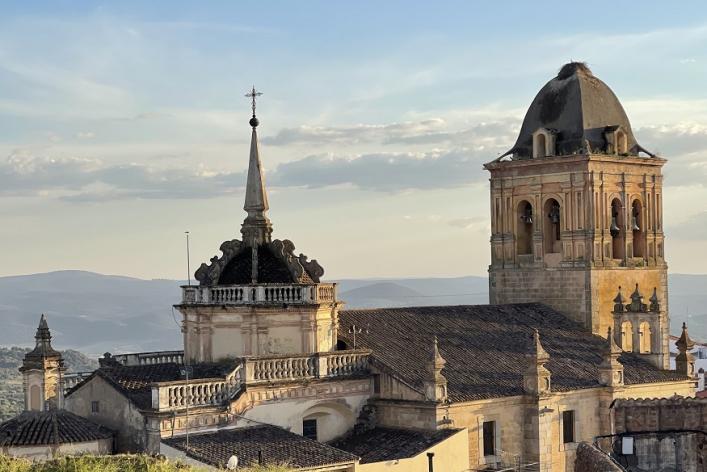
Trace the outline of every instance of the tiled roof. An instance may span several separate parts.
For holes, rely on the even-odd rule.
[[[294,468],[308,468],[353,462],[358,458],[352,454],[287,431],[275,426],[265,425],[245,428],[222,430],[216,432],[190,435],[188,456],[201,462],[218,467],[225,467],[230,457],[235,454],[238,458],[240,467],[247,467],[257,465],[260,450],[265,465],[287,464]],[[167,445],[186,452],[186,439],[182,436],[163,440]]]
[[[159,364],[132,366],[113,365],[101,367],[85,380],[73,387],[66,395],[70,395],[95,376],[99,376],[111,384],[122,393],[140,409],[150,409],[152,404],[151,389],[150,383],[159,382],[166,382],[180,380],[185,380],[180,371],[184,367],[176,363],[163,363]],[[233,365],[223,364],[204,364],[191,365],[190,379],[221,378],[233,369]]]
[[[459,429],[446,429],[434,431],[408,430],[377,427],[371,430],[332,442],[331,445],[360,457],[360,464],[408,458],[416,456],[460,431]]]
[[[52,410],[48,411],[26,411],[0,425],[0,447],[21,446],[31,446],[74,443],[94,441],[113,437],[113,432],[86,419],[65,410]]]
[[[413,387],[422,391],[424,375],[432,354],[433,336],[437,336],[441,355],[446,359],[446,367],[441,371],[448,381],[448,393],[451,401],[457,402],[523,394],[522,375],[527,366],[526,354],[530,353],[534,327],[539,330],[542,344],[551,357],[547,366],[552,375],[552,390],[563,391],[600,386],[598,367],[601,362],[606,340],[587,332],[584,328],[549,307],[539,304],[510,304],[506,305],[481,305],[393,308],[362,310],[345,310],[340,312],[341,326],[369,326],[368,331],[356,335],[356,347],[372,349],[373,362],[383,365]],[[626,385],[687,379],[675,372],[660,370],[635,354],[623,353],[619,359],[623,366]],[[341,329],[338,335],[352,345],[348,330]]]

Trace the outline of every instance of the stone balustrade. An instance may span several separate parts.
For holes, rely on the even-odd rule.
[[[147,365],[170,363],[182,364],[184,361],[184,351],[174,351],[162,351],[135,353],[128,354],[110,355],[108,352],[105,357],[98,360],[102,363],[105,363],[107,359],[126,366]]]
[[[64,374],[61,379],[63,385],[64,393],[68,392],[72,388],[90,376],[94,372],[71,372],[73,373]]]
[[[348,350],[322,353],[272,356],[255,356],[242,358],[240,362],[226,378],[214,378],[152,383],[152,407],[159,411],[180,410],[189,407],[222,406],[245,386],[271,383],[317,379],[329,379],[357,375],[366,375],[369,371],[369,362],[370,350]]]
[[[307,304],[332,302],[336,301],[336,284],[261,284],[253,285],[182,286],[183,296],[182,303],[187,305],[193,304],[239,305],[260,304]]]

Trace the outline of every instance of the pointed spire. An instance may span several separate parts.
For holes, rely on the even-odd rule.
[[[605,348],[602,354],[602,362],[599,367],[600,378],[602,383],[607,386],[616,387],[622,386],[624,383],[623,373],[624,373],[623,365],[618,360],[622,352],[621,348],[616,343],[610,326],[609,328]]]
[[[26,355],[31,358],[52,356],[59,355],[58,351],[55,351],[51,345],[51,335],[45,315],[42,314],[36,331],[35,338],[36,344],[34,350]]]
[[[660,310],[660,303],[657,294],[657,287],[654,287],[653,293],[649,300],[650,302],[650,311],[653,312],[659,312]]]
[[[533,353],[538,364],[544,364],[550,360],[550,357],[541,344],[539,332],[537,328],[535,328],[533,338],[533,345],[534,351]]]
[[[624,306],[625,301],[622,294],[621,287],[620,285],[618,288],[618,292],[617,296],[613,299],[614,305],[614,312],[616,313],[620,313],[624,311],[625,309],[625,304]]]
[[[631,298],[630,311],[638,313],[639,312],[644,312],[647,310],[647,306],[643,302],[643,295],[640,293],[638,283],[636,283],[634,292],[631,294]]]
[[[690,351],[694,348],[695,343],[690,339],[687,328],[686,323],[683,323],[682,328],[682,334],[676,343],[679,352],[676,358],[676,371],[680,374],[689,377],[695,377],[695,364],[694,357]]]
[[[433,341],[433,347],[431,356],[428,364],[429,378],[425,382],[425,398],[429,401],[442,402],[447,400],[447,380],[441,372],[446,363],[445,359],[441,356],[439,349],[437,336],[435,334]]]
[[[528,360],[528,366],[523,375],[523,384],[525,392],[531,395],[543,395],[551,392],[551,372],[544,366],[550,360],[550,356],[546,350],[542,346],[537,328],[533,329],[533,339],[530,352],[527,356]]]
[[[259,153],[259,146],[256,128],[260,124],[255,114],[255,101],[256,97],[263,94],[253,88],[247,96],[252,98],[252,105],[253,115],[249,122],[252,128],[251,141],[245,198],[244,209],[248,214],[243,223],[241,231],[244,242],[252,247],[271,242],[272,225],[266,214],[269,208],[263,169]]]
[[[676,341],[676,345],[680,352],[684,352],[692,350],[695,344],[689,337],[688,330],[685,322],[683,322],[682,329],[682,333],[680,338]]]

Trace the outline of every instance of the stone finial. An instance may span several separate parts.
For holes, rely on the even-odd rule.
[[[624,383],[624,371],[623,366],[618,360],[622,352],[621,348],[617,344],[613,335],[611,327],[608,330],[607,340],[602,355],[602,362],[599,367],[600,379],[603,385],[614,387],[622,386]]]
[[[631,303],[629,308],[631,312],[643,312],[647,311],[647,306],[643,302],[643,295],[640,293],[638,283],[636,283],[635,289],[631,296]]]
[[[620,313],[625,311],[625,301],[622,294],[621,290],[621,286],[618,287],[618,292],[617,296],[613,299],[614,305],[614,312],[616,313]]]
[[[425,382],[425,394],[426,400],[430,401],[441,402],[446,401],[447,397],[447,380],[441,372],[446,363],[439,350],[437,336],[434,336],[433,343],[432,354],[428,366],[429,377]]]
[[[657,287],[654,287],[653,293],[649,300],[650,302],[650,311],[653,312],[660,312],[660,305],[659,300],[657,294]]]
[[[252,247],[271,242],[272,225],[266,213],[269,208],[268,199],[265,184],[264,174],[260,157],[256,126],[252,126],[252,130],[247,181],[245,193],[245,198],[244,209],[248,214],[242,225],[241,231],[244,243]]]
[[[534,329],[530,353],[527,354],[528,362],[528,367],[523,375],[523,383],[525,392],[532,395],[542,395],[551,392],[551,373],[544,365],[550,361],[550,356],[541,344],[540,337],[538,330]]]
[[[683,323],[681,337],[676,342],[676,347],[678,348],[679,352],[676,358],[676,371],[680,374],[689,377],[695,377],[695,364],[694,357],[690,351],[694,348],[695,343],[690,339],[687,328],[686,323]]]

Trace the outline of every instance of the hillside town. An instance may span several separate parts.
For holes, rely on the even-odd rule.
[[[297,471],[395,472],[529,471],[554,472],[706,470],[703,450],[707,400],[695,392],[704,389],[704,375],[686,325],[678,336],[670,338],[666,255],[663,227],[663,166],[670,161],[642,147],[617,96],[584,63],[565,63],[530,102],[514,147],[484,166],[489,174],[490,239],[489,304],[348,309],[338,296],[336,283],[324,279],[326,263],[299,253],[287,235],[296,236],[297,228],[278,228],[276,240],[269,214],[268,192],[258,136],[257,89],[249,91],[251,137],[240,235],[224,234],[219,254],[198,266],[193,282],[183,286],[177,309],[184,340],[182,350],[105,354],[94,372],[67,374],[63,355],[52,347],[51,319],[39,314],[34,349],[25,354],[22,366],[25,411],[0,425],[0,451],[7,455],[42,460],[65,455],[137,452],[177,459],[215,469],[284,464]]]

